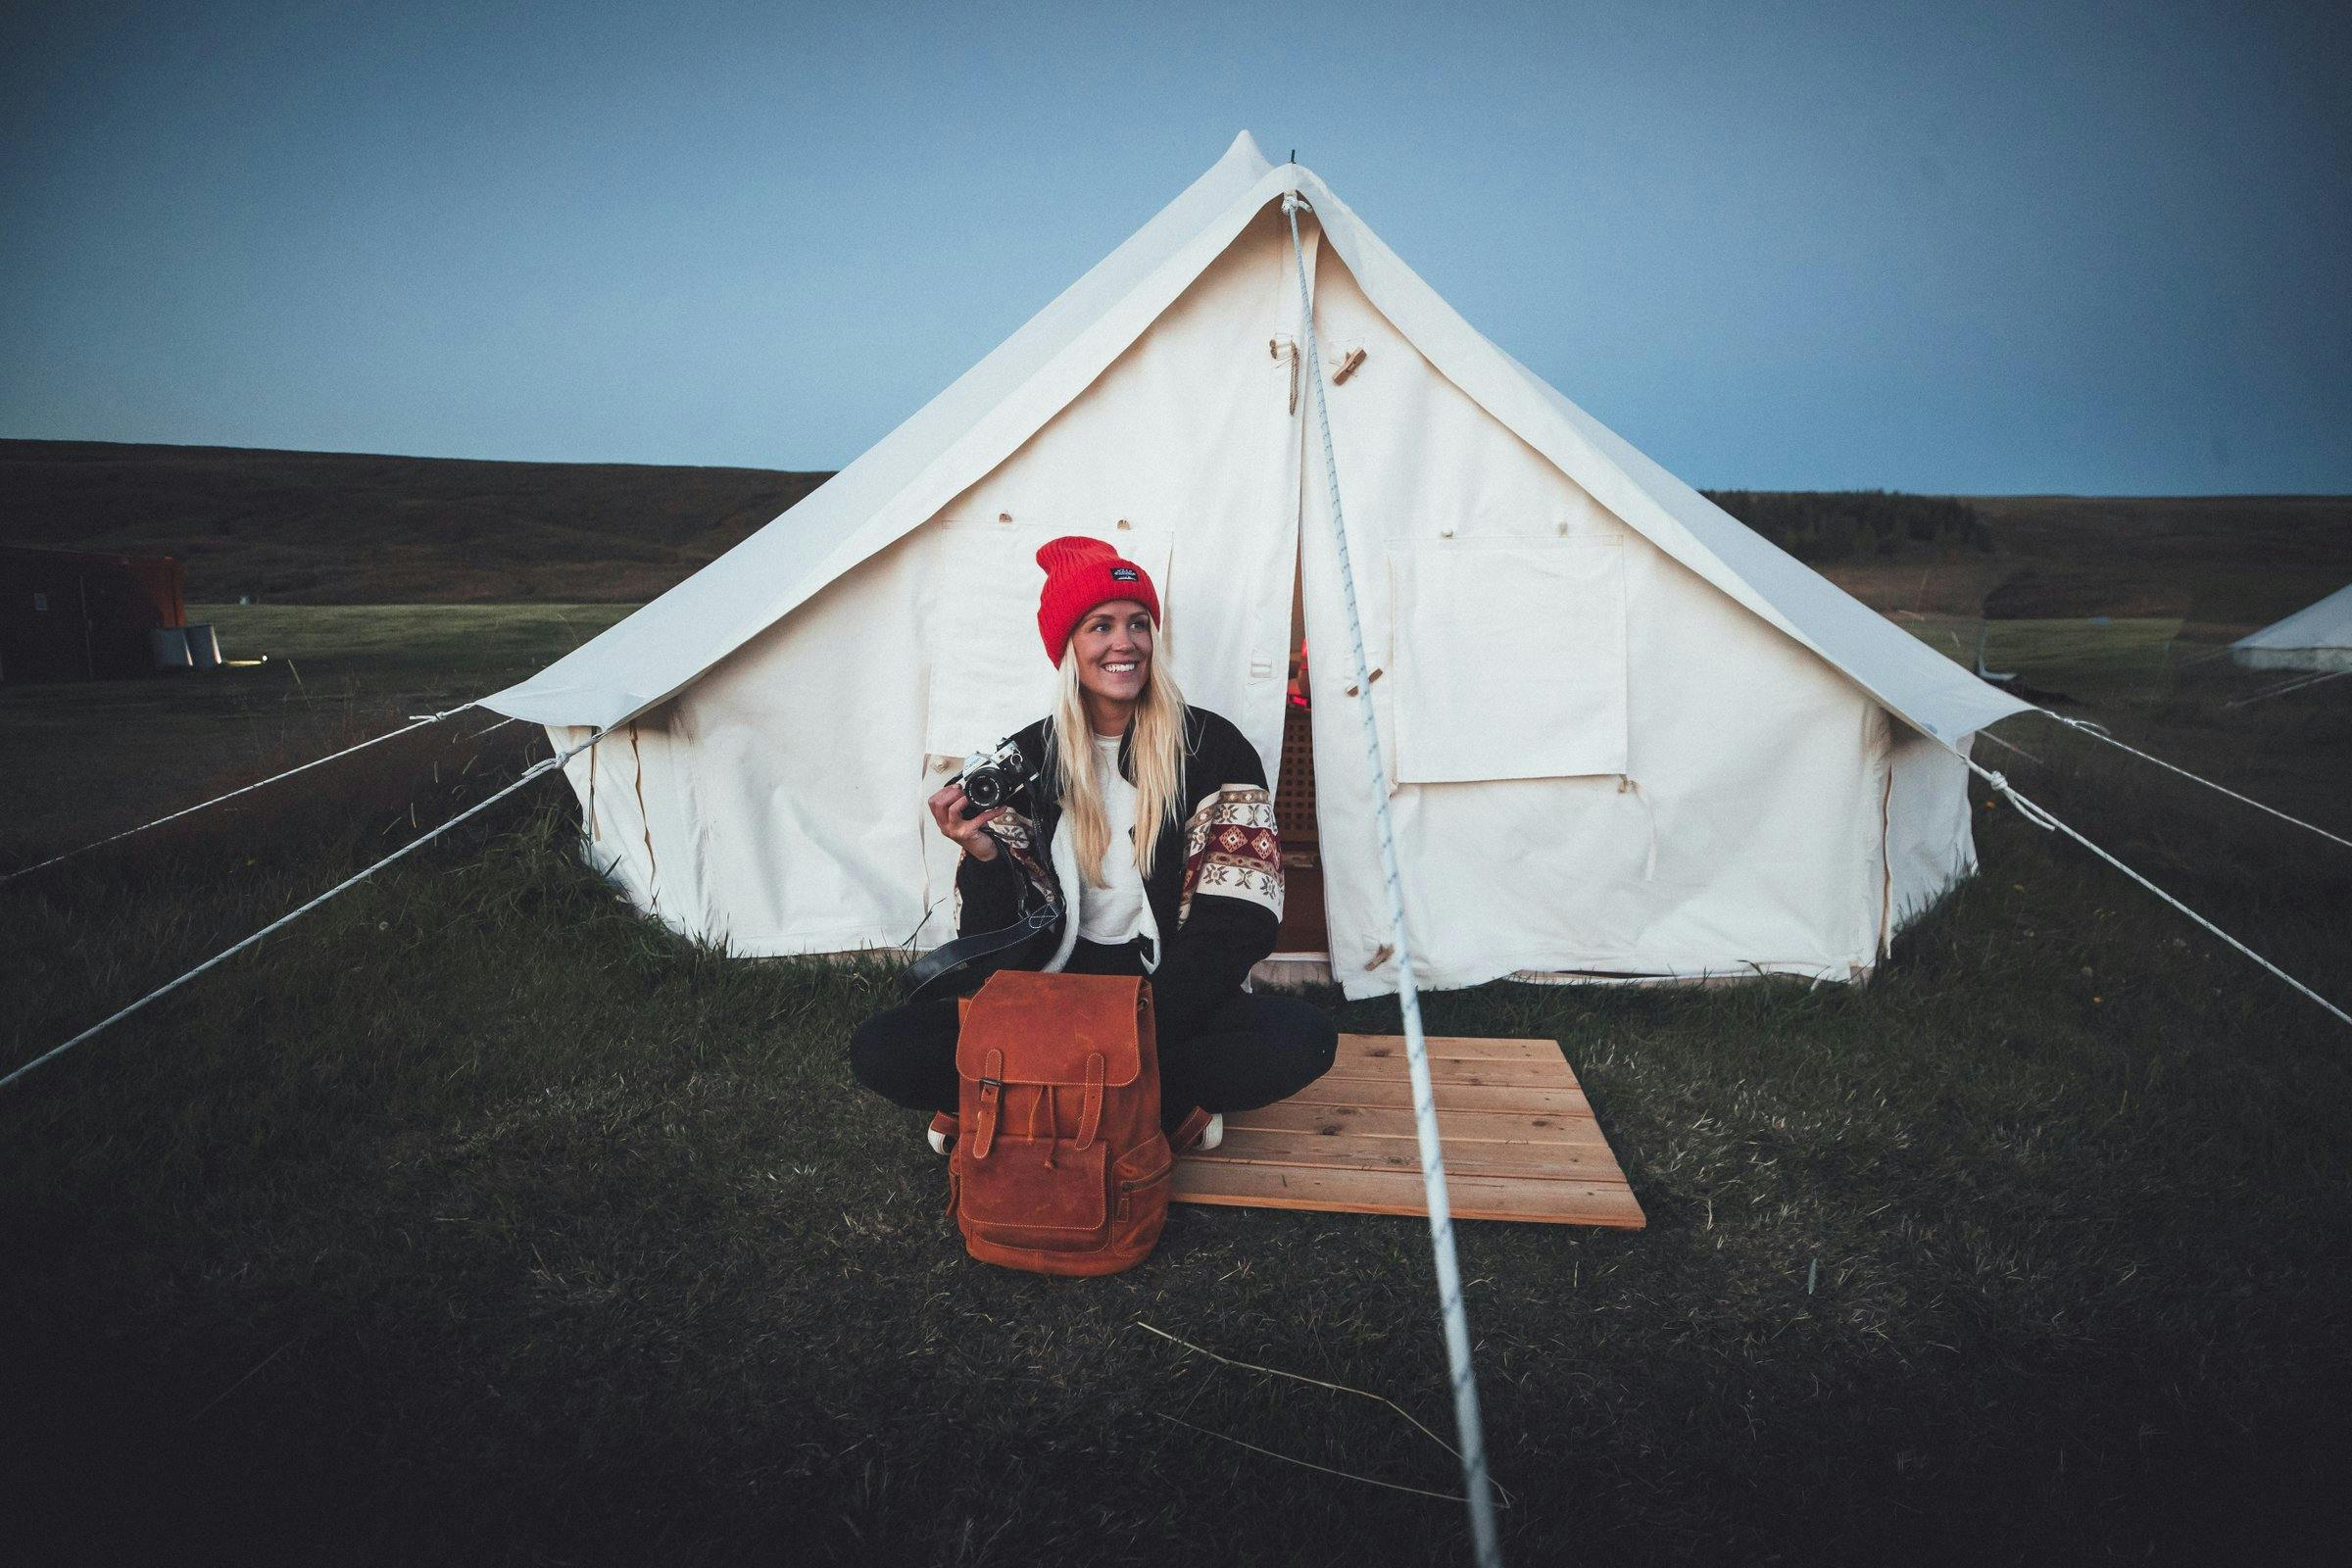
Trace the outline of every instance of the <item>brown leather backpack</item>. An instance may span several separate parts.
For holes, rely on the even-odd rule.
[[[951,1160],[952,1206],[972,1257],[1004,1266],[1058,1275],[1102,1275],[1128,1269],[1148,1258],[1164,1225],[1174,1154],[1161,1129],[1152,1005],[1148,982],[1136,977],[1051,974],[1010,970],[998,972],[962,1005],[956,1063],[959,1080],[958,1137]]]

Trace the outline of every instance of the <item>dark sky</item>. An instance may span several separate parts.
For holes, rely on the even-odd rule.
[[[108,5],[12,8],[0,25],[0,434],[498,457],[838,467],[920,405],[1172,197],[1247,126],[1278,162],[1292,147],[1480,330],[1698,485],[2112,493],[2352,491],[2352,314],[2345,303],[2352,184],[2352,7],[2186,4],[898,6]]]

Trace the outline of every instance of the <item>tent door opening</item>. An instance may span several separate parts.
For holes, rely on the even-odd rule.
[[[1317,827],[1311,715],[1300,570],[1295,559],[1284,725],[1275,799],[1277,829],[1282,842],[1285,879],[1284,913],[1273,953],[1276,957],[1327,960],[1329,946]]]

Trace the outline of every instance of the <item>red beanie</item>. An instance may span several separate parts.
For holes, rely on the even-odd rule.
[[[1073,535],[1054,538],[1039,548],[1035,558],[1046,573],[1038,613],[1038,625],[1050,660],[1058,664],[1077,623],[1093,609],[1105,602],[1127,599],[1142,603],[1156,625],[1161,617],[1160,605],[1152,582],[1141,566],[1119,556],[1111,545],[1090,537]]]

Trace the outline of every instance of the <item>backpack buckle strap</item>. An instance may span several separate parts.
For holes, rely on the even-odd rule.
[[[983,1074],[979,1081],[978,1106],[971,1150],[971,1158],[986,1159],[992,1148],[1004,1098],[1004,1056],[1001,1049],[990,1049],[985,1055]]]
[[[1104,1056],[1099,1052],[1090,1054],[1087,1058],[1082,1110],[1074,1147],[1082,1151],[1092,1146],[1098,1133],[1103,1105],[1106,1064]]]

